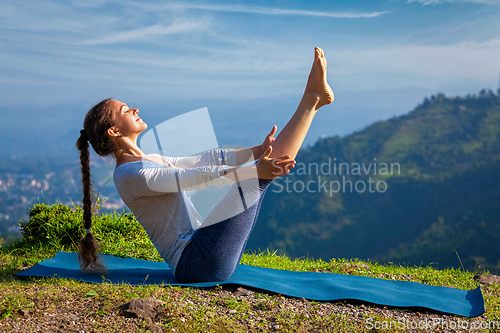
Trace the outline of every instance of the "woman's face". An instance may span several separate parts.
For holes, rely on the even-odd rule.
[[[113,110],[114,114],[114,126],[120,134],[124,137],[129,136],[134,134],[138,134],[147,129],[147,124],[138,116],[139,110],[137,109],[129,108],[125,103],[115,100],[111,100]]]

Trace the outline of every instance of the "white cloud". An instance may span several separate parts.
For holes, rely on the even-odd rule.
[[[247,13],[269,15],[278,15],[301,16],[312,16],[336,18],[370,18],[379,16],[389,12],[368,12],[364,13],[342,12],[314,11],[306,10],[286,9],[262,7],[235,5],[202,5],[178,3],[165,4],[165,8],[181,10],[196,9],[212,11],[233,12]]]
[[[341,63],[337,73],[341,80],[347,82],[350,76],[365,76],[365,81],[356,83],[359,89],[367,89],[379,85],[394,88],[401,84],[407,85],[412,84],[416,86],[431,88],[437,87],[474,85],[479,82],[483,84],[496,80],[498,71],[500,67],[500,39],[494,39],[480,43],[474,42],[464,42],[446,45],[394,45],[378,49],[364,50],[344,50],[336,55],[336,62]]]
[[[317,44],[325,49],[328,58],[332,84],[341,89],[361,90],[412,86],[429,88],[460,87],[467,89],[492,82],[496,86],[498,69],[500,65],[500,40],[492,31],[498,30],[495,17],[472,17],[456,16],[437,25],[428,25],[405,35],[395,29],[391,35],[371,37],[379,24],[386,26],[394,15],[383,16],[384,20],[341,20],[346,28],[338,31],[336,19],[323,19],[326,28],[318,29],[309,25],[309,21],[290,19],[292,15],[346,18],[375,17],[386,12],[346,13],[257,7],[246,5],[191,4],[116,0],[117,6],[105,11],[100,7],[76,7],[59,5],[49,6],[32,2],[33,10],[23,0],[17,6],[0,4],[0,50],[0,68],[5,78],[0,80],[0,97],[12,104],[32,101],[32,94],[54,100],[62,99],[61,88],[66,99],[80,100],[89,96],[101,96],[103,91],[113,96],[146,96],[152,99],[187,96],[194,91],[199,98],[238,96],[242,98],[268,97],[277,94],[290,96],[301,92],[312,58],[312,48]],[[269,24],[269,31],[255,25],[255,15],[237,15],[238,21],[224,19],[229,15],[215,15],[219,13],[260,13]],[[366,29],[348,29],[364,23],[369,24]],[[406,1],[399,4],[409,10]],[[423,3],[430,0],[411,0]]]
[[[139,39],[147,36],[170,35],[168,34],[186,33],[203,28],[204,24],[203,22],[175,22],[171,25],[166,27],[160,24],[119,33],[92,40],[87,40],[82,43],[84,45],[91,45],[108,44],[124,42]]]

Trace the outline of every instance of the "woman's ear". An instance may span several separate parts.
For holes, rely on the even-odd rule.
[[[121,135],[120,131],[116,128],[113,126],[114,127],[110,127],[107,131],[108,136],[110,136],[112,138],[120,137]]]

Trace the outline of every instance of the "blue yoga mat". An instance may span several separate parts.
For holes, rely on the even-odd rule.
[[[77,253],[58,252],[54,258],[46,260],[16,275],[24,277],[50,277],[67,278],[94,283],[106,282],[116,284],[124,283],[133,285],[158,284],[177,285],[195,287],[212,287],[218,285],[236,285],[259,289],[292,297],[302,297],[310,300],[323,301],[356,300],[375,304],[401,308],[421,307],[441,312],[468,317],[475,317],[484,313],[484,302],[480,287],[470,291],[452,288],[432,286],[414,282],[386,280],[367,277],[327,273],[288,271],[257,267],[245,265],[240,265],[230,279],[222,282],[180,283],[173,276],[168,265],[164,262],[155,262],[102,254],[102,259],[108,270],[108,276],[103,276],[80,272]]]

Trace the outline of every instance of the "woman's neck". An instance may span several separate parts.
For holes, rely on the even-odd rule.
[[[121,164],[133,161],[141,160],[143,156],[146,156],[138,146],[134,147],[128,146],[121,149],[115,154],[117,166]]]
[[[131,139],[131,138],[126,137],[119,141],[121,141],[118,145],[117,158],[120,158],[121,156],[130,157],[139,157],[144,156],[144,154],[141,149],[137,146],[136,141]]]

